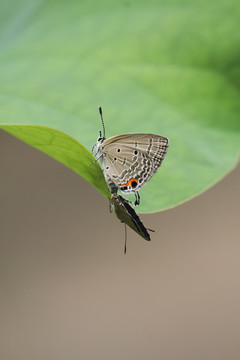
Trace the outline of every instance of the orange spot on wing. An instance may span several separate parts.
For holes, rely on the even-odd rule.
[[[131,178],[126,184],[122,184],[121,187],[129,186],[129,184],[132,188],[132,182],[134,182],[138,183],[138,179]]]

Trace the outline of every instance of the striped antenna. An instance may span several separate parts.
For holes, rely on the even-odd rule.
[[[105,128],[103,118],[102,112],[102,108],[100,107],[99,106],[99,111],[101,118],[102,125],[103,127],[103,137],[105,140]]]

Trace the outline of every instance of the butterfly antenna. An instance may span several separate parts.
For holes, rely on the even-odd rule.
[[[99,111],[101,118],[102,125],[103,127],[103,137],[105,140],[105,128],[103,118],[102,112],[102,108],[100,107],[99,106]]]
[[[127,226],[125,222],[124,226],[125,224],[125,241],[124,250],[124,254],[126,254],[127,246]]]

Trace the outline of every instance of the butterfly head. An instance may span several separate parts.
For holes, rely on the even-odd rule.
[[[99,149],[102,144],[105,140],[105,138],[106,137],[102,136],[101,130],[99,133],[99,136],[97,140],[96,147],[96,149],[97,153]]]
[[[100,144],[104,143],[103,142],[106,138],[103,136],[102,135],[101,130],[99,133],[99,136],[97,140],[97,145]]]
[[[101,131],[99,133],[99,138],[98,136],[96,147],[98,153],[98,151],[101,145],[105,140],[106,139],[105,134],[105,128],[103,118],[102,112],[102,108],[100,107],[99,106],[99,111],[101,119],[103,130],[103,135]]]

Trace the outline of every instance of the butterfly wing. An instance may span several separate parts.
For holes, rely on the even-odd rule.
[[[130,205],[128,201],[122,197],[118,195],[113,195],[111,199],[111,204],[118,219],[129,226],[142,237],[146,240],[149,241],[151,240],[150,236],[147,230],[148,230],[144,225],[135,211]]]
[[[115,136],[108,139],[103,142],[101,152],[104,154],[103,161],[104,174],[108,182],[113,184],[124,192],[130,193],[138,190],[143,187],[158,170],[167,152],[169,142],[167,138],[155,134],[136,133],[132,134],[124,134]]]

